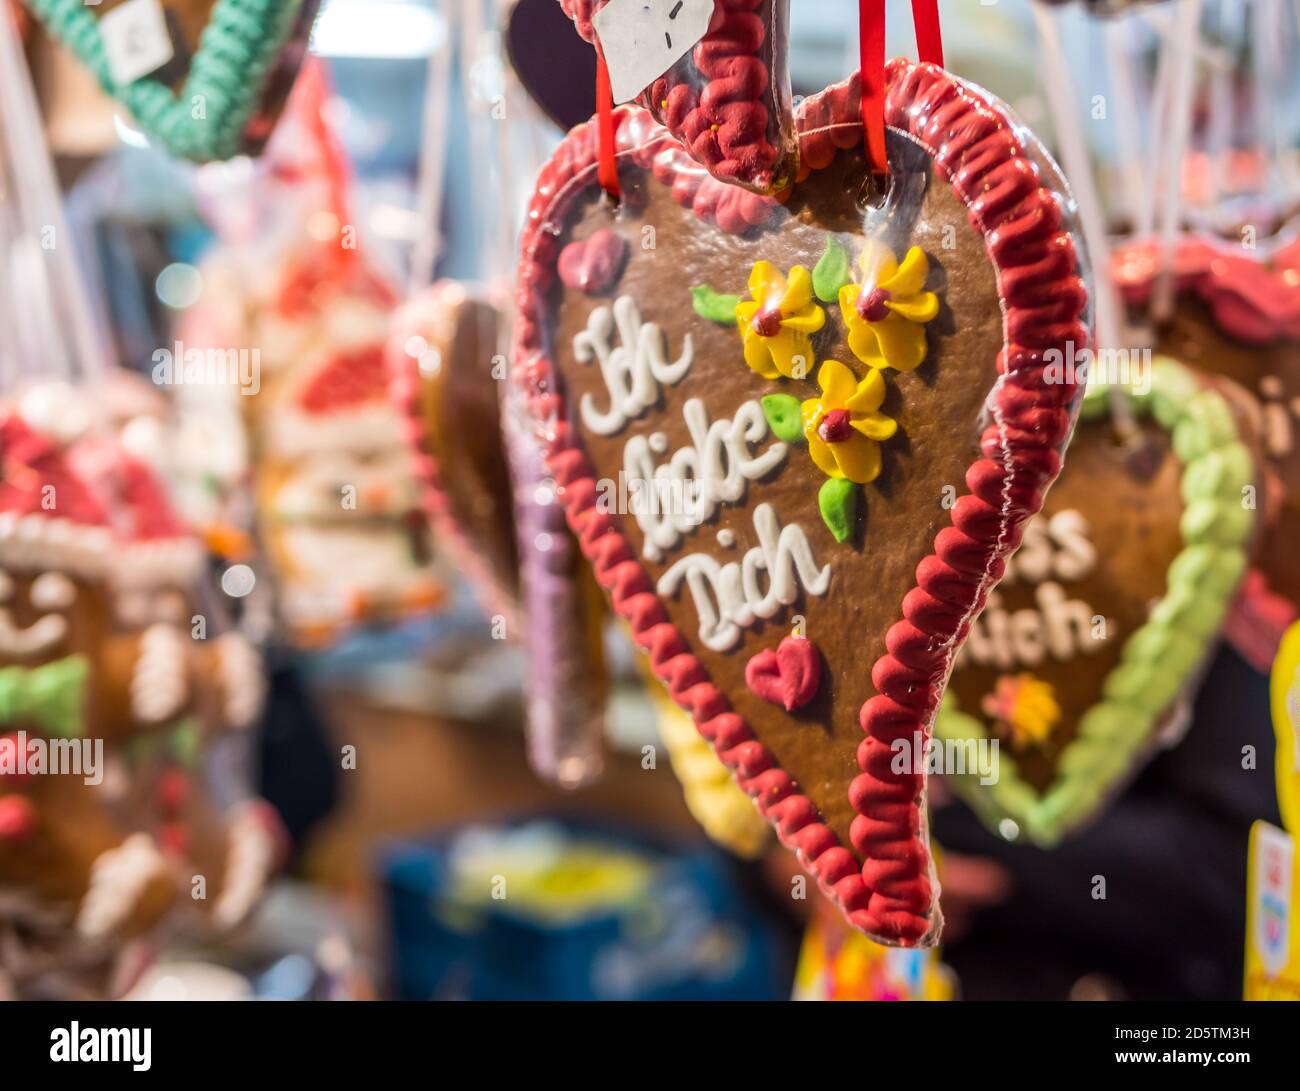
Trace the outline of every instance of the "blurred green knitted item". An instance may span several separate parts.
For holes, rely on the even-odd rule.
[[[89,68],[106,91],[128,109],[139,128],[175,156],[198,162],[227,159],[252,149],[245,145],[251,124],[257,117],[270,73],[282,51],[294,39],[305,39],[320,0],[215,0],[180,88],[175,90],[150,74],[122,84],[116,83],[100,21],[123,9],[87,5],[86,0],[23,0],[35,16]],[[143,0],[163,5],[162,0]]]

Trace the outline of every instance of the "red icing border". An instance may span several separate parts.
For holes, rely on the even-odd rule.
[[[1300,238],[1264,256],[1254,257],[1241,247],[1194,237],[1180,239],[1173,254],[1173,273],[1177,290],[1195,295],[1207,304],[1222,331],[1255,345],[1282,340],[1300,340]],[[1127,302],[1141,306],[1150,299],[1161,262],[1161,250],[1157,240],[1141,240],[1116,249],[1112,259],[1113,276]]]
[[[769,192],[775,187],[774,171],[781,165],[782,150],[770,140],[773,125],[780,119],[773,119],[763,100],[771,85],[771,73],[759,54],[767,38],[768,28],[761,17],[753,13],[765,0],[718,0],[706,35],[681,62],[643,91],[637,98],[690,151],[694,159],[721,179]],[[592,20],[609,0],[560,0],[564,11],[574,21],[580,37],[595,45],[596,34]],[[689,59],[704,81],[700,88],[683,79],[681,68]],[[773,48],[784,49],[784,43],[777,42]]]
[[[1045,351],[1086,346],[1086,295],[1072,238],[1062,225],[1061,204],[1041,183],[1007,116],[941,69],[896,58],[887,65],[886,123],[912,135],[963,200],[997,270],[1005,334],[980,458],[966,472],[967,493],[958,500],[902,604],[903,617],[887,633],[888,653],[873,665],[872,678],[879,693],[861,707],[860,772],[848,789],[856,814],[850,836],[863,864],[843,844],[719,690],[669,617],[614,514],[598,510],[594,470],[567,418],[540,322],[555,275],[559,222],[573,196],[595,184],[596,132],[591,123],[575,127],[540,174],[521,243],[514,356],[516,375],[528,391],[531,410],[546,435],[548,464],[561,488],[570,523],[603,586],[662,680],[773,825],[855,927],[888,942],[911,945],[936,939],[937,925],[924,802],[924,773],[892,773],[890,741],[928,731],[956,650],[1019,537],[1021,524],[1040,507],[1044,491],[1058,473],[1081,391],[1074,384],[1045,385],[1042,373]],[[730,233],[768,219],[775,203],[706,179],[678,144],[640,109],[616,111],[618,153],[670,185],[677,201]],[[805,101],[798,120],[805,173],[826,166],[838,151],[862,141],[857,76]]]

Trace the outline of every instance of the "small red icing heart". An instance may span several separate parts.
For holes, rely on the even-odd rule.
[[[783,706],[789,712],[807,705],[816,695],[820,684],[821,656],[813,642],[806,638],[789,636],[783,639],[776,650],[768,649],[759,652],[748,661],[745,672],[746,681],[750,689],[759,697],[771,703]]]
[[[559,276],[567,288],[591,295],[604,293],[615,283],[621,272],[628,246],[625,239],[611,230],[601,228],[586,239],[571,243],[563,249],[558,260]]]

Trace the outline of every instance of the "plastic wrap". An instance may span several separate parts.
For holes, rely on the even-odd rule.
[[[1086,268],[1068,189],[1046,153],[994,98],[935,67],[895,59],[886,67],[887,184],[866,170],[857,77],[806,100],[799,109],[800,176],[782,202],[717,182],[643,109],[614,112],[622,203],[605,201],[596,180],[596,125],[575,128],[540,174],[522,244],[513,364],[575,534],[655,673],[852,925],[887,944],[933,944],[941,931],[924,804],[930,727],[955,655],[1060,465],[1080,399],[1089,336]]]
[[[709,29],[701,41],[639,95],[638,101],[674,135],[694,158],[718,178],[767,195],[784,190],[795,174],[799,148],[795,136],[787,62],[788,30],[788,0],[717,0]],[[559,0],[584,39],[596,45],[598,39],[594,19],[607,0]]]

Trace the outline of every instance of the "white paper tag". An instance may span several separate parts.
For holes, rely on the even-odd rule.
[[[157,70],[170,61],[174,53],[163,10],[158,0],[127,0],[98,18],[98,26],[113,82],[119,86],[128,84]]]
[[[699,42],[706,32],[714,10],[714,0],[611,0],[593,19],[610,75],[614,102],[618,104],[630,101],[667,71]]]

